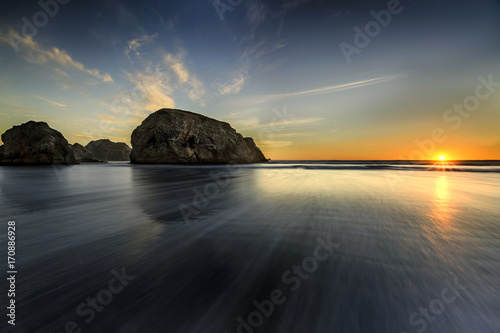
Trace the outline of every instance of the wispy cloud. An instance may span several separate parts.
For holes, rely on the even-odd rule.
[[[250,24],[250,38],[253,38],[253,35],[258,28],[261,23],[265,21],[267,14],[266,8],[262,1],[258,0],[254,0],[249,4],[247,13],[246,17],[246,21]]]
[[[281,99],[291,97],[307,97],[328,94],[334,93],[347,90],[354,89],[367,86],[381,83],[389,81],[396,79],[407,77],[407,74],[396,74],[392,75],[381,77],[365,80],[343,84],[330,86],[309,90],[282,94],[272,95],[274,99]]]
[[[313,117],[295,117],[291,119],[267,123],[256,123],[255,118],[248,119],[248,121],[251,125],[244,128],[240,128],[240,130],[246,130],[263,128],[267,127],[272,128],[282,128],[285,126],[303,125],[317,122],[323,120],[323,118]],[[243,120],[240,120],[235,122],[244,124],[247,121]]]
[[[315,96],[331,94],[343,91],[365,87],[407,77],[407,73],[400,73],[402,74],[397,74],[380,77],[359,81],[329,86],[309,90],[278,94],[250,95],[249,96],[235,97],[231,102],[232,104],[236,103],[246,107],[250,105],[256,105],[274,102],[287,99],[311,97]]]
[[[34,96],[37,98],[53,105],[59,106],[62,107],[66,107],[66,105],[61,103],[50,100],[39,96]]]
[[[179,46],[176,53],[169,53],[165,52],[159,56],[162,61],[155,65],[141,56],[140,49],[146,44],[153,43],[158,35],[158,33],[150,35],[143,35],[127,42],[127,46],[125,54],[129,60],[135,64],[141,67],[133,73],[127,73],[127,77],[134,86],[135,93],[128,97],[121,97],[123,102],[139,113],[146,111],[152,112],[160,108],[169,107],[173,108],[176,104],[174,100],[173,95],[181,90],[186,93],[189,99],[203,104],[202,99],[206,93],[202,82],[193,74],[188,69],[184,61],[185,51]]]
[[[175,100],[171,97],[174,91],[170,83],[170,77],[169,73],[162,70],[160,66],[156,66],[154,70],[149,67],[147,71],[143,72],[139,71],[134,74],[127,73],[127,77],[132,84],[133,84],[135,93],[122,95],[120,98],[122,103],[132,109],[131,111],[139,112],[140,114],[145,111],[153,112],[161,108],[167,107],[171,108],[175,107]]]
[[[65,77],[68,77],[68,73],[58,67],[54,67],[54,71],[58,74]]]
[[[180,50],[176,55],[169,53],[165,56],[164,60],[167,65],[173,72],[177,78],[179,83],[179,86],[187,91],[188,96],[190,100],[199,102],[200,104],[204,104],[202,99],[205,97],[206,93],[203,82],[188,70],[184,62],[184,51]]]
[[[220,95],[232,95],[237,94],[240,92],[244,85],[247,78],[245,74],[240,74],[240,75],[234,78],[232,82],[225,84],[218,84],[218,91]]]
[[[240,129],[257,128],[259,128],[260,124],[260,122],[259,118],[255,117],[246,119],[232,118],[231,116],[227,118],[234,120],[231,120],[231,124]]]
[[[136,56],[140,56],[138,49],[145,44],[152,43],[153,43],[157,36],[158,36],[158,32],[154,34],[150,35],[143,35],[127,42],[127,47],[125,50],[125,54],[128,58],[131,51],[132,53],[133,51]]]
[[[250,46],[244,51],[242,55],[242,59],[249,61],[253,61],[258,60],[264,56],[268,54],[273,54],[280,49],[286,46],[283,41],[280,40],[273,43],[268,43],[261,41],[254,45]]]
[[[18,33],[12,30],[8,34],[15,34],[17,39],[21,41],[19,45],[20,50],[19,55],[25,60],[31,63],[42,64],[55,64],[67,68],[71,68],[90,75],[103,82],[113,82],[112,77],[107,73],[102,73],[96,69],[90,69],[86,67],[80,62],[75,60],[64,50],[54,47],[45,48],[29,37],[20,36]],[[7,34],[0,34],[0,42],[7,44],[10,44],[10,40]],[[61,75],[63,70],[57,71]]]
[[[311,117],[304,118],[300,117],[297,117],[293,119],[276,122],[269,124],[269,126],[282,126],[299,125],[312,123],[317,122],[323,120],[323,118]]]
[[[260,146],[268,148],[280,148],[284,147],[289,146],[292,144],[292,141],[277,141],[273,140],[261,141],[257,140],[256,143],[259,147]]]
[[[25,114],[22,116],[29,118],[45,118],[48,116],[44,115],[30,114]]]
[[[307,137],[311,137],[315,136],[315,134],[310,132],[292,132],[288,133],[275,133],[274,136],[276,138],[292,138]]]

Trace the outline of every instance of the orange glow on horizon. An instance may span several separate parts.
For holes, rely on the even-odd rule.
[[[312,145],[308,144],[297,144],[293,146],[271,149],[273,148],[261,147],[265,156],[274,160],[426,160],[435,161],[438,163],[450,163],[450,161],[471,160],[499,160],[500,156],[495,151],[483,149],[475,149],[467,147],[469,149],[455,149],[452,147],[447,147],[447,153],[439,155],[433,154],[412,154],[415,148],[411,145],[407,146],[399,145],[389,150],[383,148],[384,144],[379,145],[373,142],[354,144],[346,143],[344,146],[337,143]]]

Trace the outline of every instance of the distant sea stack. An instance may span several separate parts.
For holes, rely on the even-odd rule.
[[[101,140],[91,141],[84,147],[91,152],[97,160],[104,161],[130,161],[130,156],[131,149],[126,143],[120,142],[116,143],[111,141],[108,139],[99,139]]]
[[[228,124],[193,112],[174,109],[162,109],[150,115],[133,131],[131,139],[132,149],[131,156],[131,163],[158,164],[209,164],[232,163],[236,164],[259,163],[267,161],[260,149],[256,146],[252,138],[245,138]]]
[[[76,143],[72,145],[72,146],[75,156],[79,163],[80,162],[102,162],[95,158],[94,154],[82,145],[78,143]]]
[[[2,134],[1,138],[4,144],[0,149],[0,165],[40,165],[63,164],[78,164],[71,146],[61,133],[49,127],[47,123],[41,122],[30,121],[21,125],[15,126]]]

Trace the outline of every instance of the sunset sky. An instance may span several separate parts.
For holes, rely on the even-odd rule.
[[[442,155],[450,159],[500,159],[500,0],[459,0],[351,1],[284,0],[280,1],[222,0],[216,7],[213,0],[157,1],[63,1],[54,8],[55,0],[46,0],[48,14],[34,1],[3,2],[0,12],[0,132],[30,120],[45,121],[70,141],[85,144],[94,139],[105,138],[129,143],[131,131],[150,113],[164,107],[172,107],[197,112],[229,123],[240,133],[254,138],[267,157],[278,159],[435,159]],[[355,39],[356,31],[364,31],[368,23],[368,35]],[[382,23],[371,24],[375,12]],[[345,49],[353,51],[346,57]]]

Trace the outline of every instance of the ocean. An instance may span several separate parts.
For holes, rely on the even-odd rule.
[[[0,195],[2,270],[7,277],[8,221],[15,221],[15,326],[8,324],[7,293],[9,285],[4,278],[0,295],[3,312],[0,331],[36,333],[85,332],[178,332],[251,333],[255,332],[290,333],[448,332],[473,333],[500,332],[500,161],[425,162],[391,161],[273,161],[267,164],[234,166],[191,166],[135,165],[121,162],[58,167],[0,167]]]

